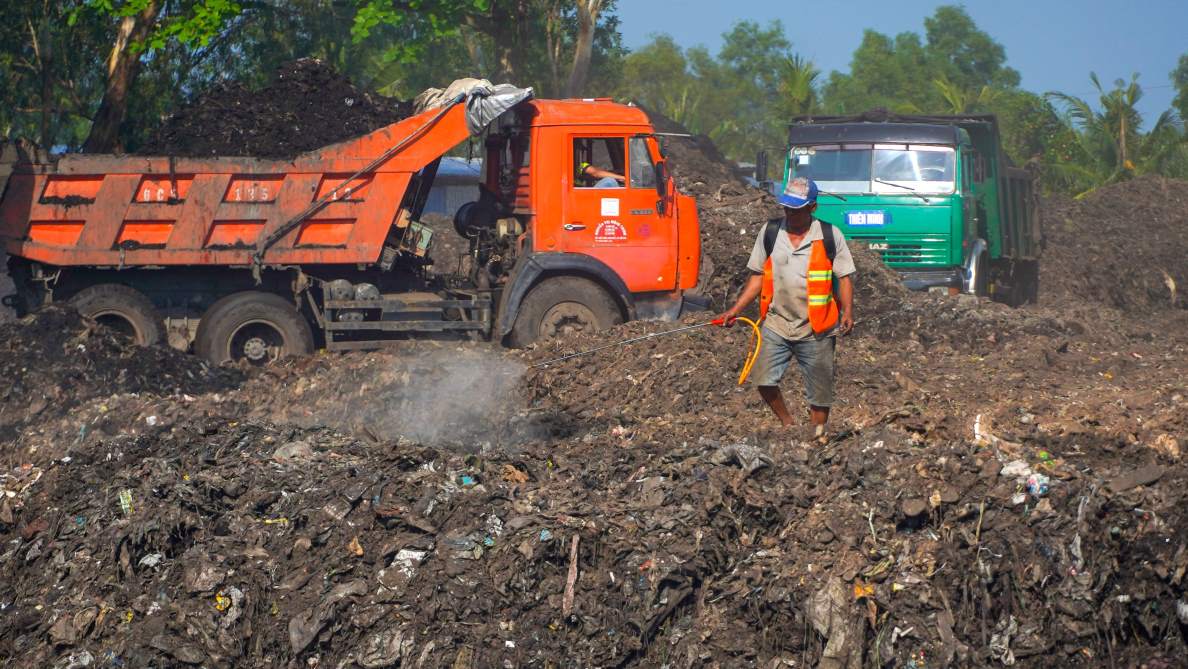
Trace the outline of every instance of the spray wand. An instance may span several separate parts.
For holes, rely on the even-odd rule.
[[[532,365],[533,368],[546,366],[569,359],[594,353],[620,346],[631,344],[649,339],[693,330],[712,325],[726,327],[725,319],[719,318],[702,323],[649,334],[603,345],[597,347],[548,360]],[[734,319],[749,324],[753,331],[753,347],[746,359],[738,383],[742,386],[758,358],[762,343],[758,323],[742,316]]]

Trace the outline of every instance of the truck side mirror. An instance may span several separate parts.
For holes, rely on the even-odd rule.
[[[667,185],[668,175],[665,161],[661,161],[656,163],[654,167],[656,188],[659,195],[662,197],[666,196],[667,192]]]
[[[666,213],[669,177],[666,165],[666,161],[661,161],[656,163],[654,167],[656,187],[659,198],[657,202],[656,209],[658,214],[663,215]]]

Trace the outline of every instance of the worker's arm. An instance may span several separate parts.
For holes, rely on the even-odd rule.
[[[596,167],[592,165],[587,165],[584,170],[584,174],[594,179],[611,178],[621,182],[625,181],[625,177],[621,175]]]
[[[853,285],[851,276],[847,275],[838,279],[836,292],[841,312],[839,327],[841,334],[846,335],[852,330],[854,325],[853,312]]]
[[[734,321],[743,310],[760,295],[762,288],[762,274],[753,273],[744,287],[735,304],[728,310],[722,314],[719,318],[723,325],[729,327],[733,325]]]

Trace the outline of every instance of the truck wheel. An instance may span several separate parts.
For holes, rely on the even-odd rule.
[[[164,329],[162,317],[149,299],[141,292],[121,284],[103,284],[87,287],[68,301],[80,314],[133,339],[139,345],[148,347],[162,341]]]
[[[277,295],[254,291],[247,291],[224,297],[212,305],[202,316],[196,334],[194,347],[197,354],[216,365],[231,360],[236,361],[245,360],[254,365],[265,365],[285,356],[307,355],[313,351],[313,336],[309,324],[293,305]]]
[[[1025,263],[1026,271],[1026,287],[1023,294],[1022,304],[1039,304],[1039,265],[1038,261],[1028,261]]]
[[[548,338],[563,334],[597,331],[622,322],[623,318],[617,302],[602,288],[590,280],[574,277],[559,277],[547,279],[532,289],[524,299],[509,338],[509,343],[515,347],[523,347],[541,338]]]

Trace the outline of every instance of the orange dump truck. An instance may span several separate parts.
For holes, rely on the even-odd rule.
[[[52,161],[28,152],[11,169],[0,200],[0,234],[17,292],[4,301],[21,313],[50,302],[70,301],[83,313],[127,332],[146,345],[166,338],[215,362],[243,358],[256,364],[323,346],[332,350],[372,348],[420,333],[469,333],[519,346],[561,331],[595,329],[633,318],[674,318],[681,312],[684,292],[697,283],[700,254],[698,224],[693,200],[674,191],[652,124],[640,109],[603,100],[534,101],[527,91],[511,100],[471,93],[366,135],[286,160],[70,155]],[[474,200],[460,208],[453,224],[468,246],[456,272],[441,274],[433,269],[434,231],[419,220],[442,156],[472,136],[483,144],[485,177]],[[621,180],[590,182],[591,164]]]

